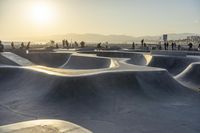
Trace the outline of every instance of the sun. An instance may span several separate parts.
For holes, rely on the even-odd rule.
[[[53,10],[50,5],[51,4],[45,3],[39,2],[41,3],[36,3],[32,5],[31,12],[30,16],[33,22],[37,24],[43,24],[41,25],[45,24],[45,25],[50,23],[54,18],[54,14]]]

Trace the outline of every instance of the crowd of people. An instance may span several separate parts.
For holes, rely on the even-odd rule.
[[[25,46],[24,42],[22,42],[19,48],[20,49],[29,50],[30,48],[30,46],[31,42],[28,42],[26,46]],[[4,45],[0,39],[0,52],[4,52]],[[11,42],[11,45],[10,45],[12,49],[16,49],[14,42]]]
[[[67,40],[62,40],[62,47],[65,48],[70,49],[68,48],[75,47],[79,47],[84,48],[86,44],[84,43],[86,42],[82,41],[79,43],[75,41],[73,44],[68,42]],[[163,44],[164,50],[182,50],[182,49],[181,45],[178,45],[174,42],[173,41],[170,45],[169,42],[166,42]],[[31,42],[28,42],[26,46],[23,41],[20,45],[19,49],[25,50],[29,50],[30,48],[30,46]],[[141,47],[140,45],[139,49],[148,50],[151,48],[149,48],[150,46],[145,43],[144,39],[142,39],[141,42]],[[193,43],[189,43],[188,46],[188,50],[190,51],[194,49],[194,47]],[[155,49],[162,50],[162,45],[160,44],[158,44],[157,47],[152,47],[151,49],[153,50]],[[3,52],[4,50],[4,46],[2,42],[1,41],[0,39],[0,52]],[[101,44],[102,43],[98,43],[96,48],[100,50],[100,49],[104,48]],[[12,49],[16,49],[14,42],[11,42],[11,45],[10,45]],[[51,41],[51,44],[55,44],[56,48],[59,48],[59,46],[57,42],[56,45],[54,41]],[[136,49],[136,47],[137,43],[136,45],[133,41],[132,45],[132,49]],[[200,50],[200,43],[197,48],[198,50],[199,52]],[[107,44],[105,48],[109,48],[108,47],[108,46]]]
[[[79,44],[76,40],[74,43],[69,43],[68,40],[62,40],[62,46],[63,48],[67,48],[68,49],[73,47],[77,48],[78,47],[84,48],[85,46],[85,42],[83,41],[82,40]],[[56,48],[59,48],[58,43],[56,43]]]
[[[170,45],[169,42],[166,42],[163,44],[163,48],[162,46],[161,44],[157,44],[156,47],[151,47],[152,50],[158,49],[159,50],[163,50],[163,49],[164,46],[164,50],[182,50],[182,45],[181,47],[180,43],[178,46],[175,42],[172,42]],[[140,45],[139,49],[148,50],[150,49],[150,45],[147,45],[144,41],[144,39],[142,39],[141,42],[141,47]],[[194,47],[193,43],[189,43],[188,45],[188,49],[183,49],[183,50],[187,50],[190,51],[194,50]],[[136,49],[136,47],[137,43],[136,45],[134,41],[132,44],[132,49]],[[200,51],[200,43],[197,48],[198,51]]]

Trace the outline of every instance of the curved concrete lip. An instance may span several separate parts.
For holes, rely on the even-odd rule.
[[[82,127],[72,123],[66,121],[58,120],[32,120],[34,121],[29,121],[12,124],[6,125],[4,126],[0,126],[0,132],[3,133],[92,133],[92,132]]]

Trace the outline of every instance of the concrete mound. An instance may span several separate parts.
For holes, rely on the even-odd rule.
[[[96,69],[109,68],[111,63],[111,59],[98,57],[81,56],[76,55],[71,55],[69,59],[65,64],[61,66],[61,68],[68,69]]]
[[[16,54],[31,61],[32,62],[37,65],[41,65],[51,67],[59,67],[66,63],[67,62],[71,54],[65,53],[47,53],[35,52],[26,54],[26,53],[22,51],[18,51],[16,52],[15,50],[15,54]]]
[[[101,57],[84,55],[68,53],[38,53],[40,52],[35,53],[31,53],[27,54],[21,51],[22,52],[17,52],[17,54],[29,60],[35,64],[35,65],[39,65],[43,66],[59,68],[68,69],[100,69],[109,68],[112,62],[110,58],[105,58]]]
[[[137,65],[155,67],[162,68],[168,70],[170,74],[174,75],[173,76],[177,75],[187,68],[191,63],[196,62],[200,62],[200,58],[190,57],[185,56],[188,54],[185,52],[177,52],[171,51],[173,52],[167,51],[156,51],[152,52],[152,54],[156,54],[158,55],[154,55],[143,53],[137,52],[139,53],[133,52],[126,52],[108,51],[102,51],[98,52],[98,51],[96,52],[84,52],[87,53],[91,53],[95,54],[99,56],[107,57],[124,58],[131,58],[125,62],[128,62],[126,63]]]
[[[0,53],[0,65],[6,65],[19,66],[18,64],[10,60],[2,55],[2,53]]]
[[[153,55],[155,56],[149,55],[146,55],[142,56],[135,56],[126,62],[137,65],[144,65],[154,67],[162,68],[168,70],[172,75],[176,75],[180,73],[188,67],[191,63],[195,62],[199,62],[200,60],[200,59],[191,57],[187,57],[171,56],[159,56]]]
[[[132,70],[126,71],[121,71],[115,70],[76,76],[62,76],[52,75],[20,67],[0,67],[0,125],[32,119],[60,119],[72,122],[82,126],[96,133],[108,132],[111,133],[147,132],[159,132],[166,133],[170,130],[171,133],[179,132],[186,133],[190,132],[196,133],[199,131],[200,113],[200,96],[195,92],[188,89],[180,84],[165,70],[155,71],[136,71]]]
[[[194,90],[200,91],[200,78],[199,80],[200,76],[200,62],[196,62],[198,63],[193,63],[188,66],[184,71],[175,77],[178,81],[189,88],[196,89]]]

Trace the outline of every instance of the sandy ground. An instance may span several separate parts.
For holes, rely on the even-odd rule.
[[[35,127],[24,128],[17,130],[9,132],[7,133],[61,133],[58,129],[51,126],[33,126]]]

